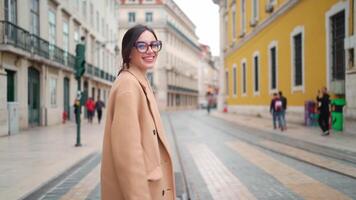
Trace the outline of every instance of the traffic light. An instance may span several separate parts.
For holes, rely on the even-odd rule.
[[[76,45],[76,49],[75,66],[75,75],[76,79],[78,79],[83,76],[83,75],[85,72],[85,44],[81,43]]]

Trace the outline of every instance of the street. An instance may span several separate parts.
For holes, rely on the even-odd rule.
[[[163,113],[162,116],[166,130],[174,155],[174,160],[177,188],[177,194],[179,199],[207,200],[212,199],[269,199],[273,200],[284,199],[356,199],[356,167],[355,163],[341,161],[279,143],[262,137],[256,133],[257,130],[235,124],[208,114],[204,111],[179,112]],[[59,176],[52,178],[44,184],[27,195],[24,199],[100,199],[100,150],[99,146],[97,151],[93,151]],[[94,129],[98,131],[103,125],[93,124]],[[85,124],[83,130],[87,130],[88,124]],[[98,144],[102,141],[95,139]]]

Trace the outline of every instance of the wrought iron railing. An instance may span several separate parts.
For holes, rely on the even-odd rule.
[[[168,85],[168,89],[171,90],[179,92],[180,92],[196,93],[197,95],[198,91],[199,90],[196,90],[188,88],[181,87],[172,85]]]
[[[69,69],[74,70],[75,68],[75,56],[60,48],[53,44],[51,44],[47,41],[43,39],[12,23],[7,21],[0,21],[0,44],[10,45],[28,52],[50,60],[65,66]],[[91,76],[95,76],[104,80],[112,81],[116,78],[110,74],[108,79],[104,71],[90,64],[86,64],[87,69],[86,73]]]

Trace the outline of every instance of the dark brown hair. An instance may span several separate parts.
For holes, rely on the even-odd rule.
[[[147,31],[151,32],[154,36],[157,41],[157,37],[155,33],[152,28],[148,28],[150,27],[144,25],[138,24],[128,30],[125,34],[122,40],[122,48],[121,46],[122,51],[121,53],[123,61],[121,71],[120,69],[119,74],[124,70],[129,68],[130,59],[130,55],[132,50],[132,48],[134,48],[135,43],[143,32],[146,31]]]

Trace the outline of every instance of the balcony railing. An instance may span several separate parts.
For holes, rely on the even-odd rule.
[[[47,41],[43,39],[12,23],[7,21],[0,21],[0,44],[4,44],[9,45],[23,50],[29,53],[37,55],[44,58],[55,62],[65,66],[69,69],[75,70],[75,56],[60,48],[53,44],[51,44]],[[90,64],[86,64],[86,75],[94,76],[103,80],[114,81],[115,77],[100,69]]]
[[[196,90],[188,88],[181,87],[172,85],[168,85],[168,90],[172,90],[178,92],[185,92],[198,94],[198,90]]]

